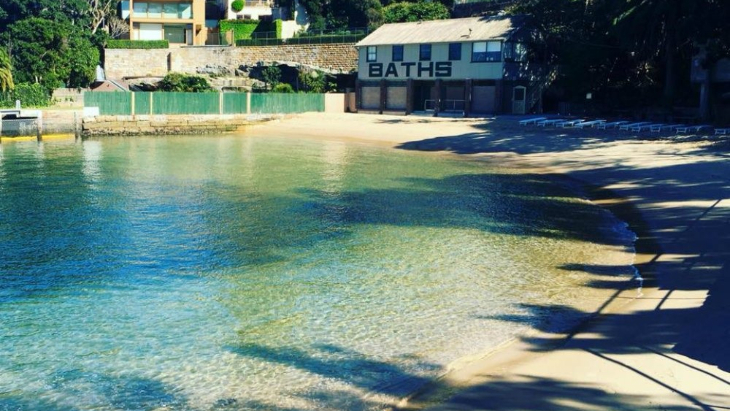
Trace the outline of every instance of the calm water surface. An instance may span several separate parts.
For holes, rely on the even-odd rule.
[[[451,157],[346,143],[233,136],[107,139],[70,142],[0,144],[0,410],[109,410],[376,409],[443,373],[454,360],[483,351],[532,328],[557,328],[573,322],[578,311],[597,307],[613,281],[624,281],[632,271],[622,251],[630,248],[633,236],[607,212],[573,196],[569,190],[543,177]]]

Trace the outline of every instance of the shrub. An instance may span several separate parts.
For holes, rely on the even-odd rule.
[[[15,100],[20,100],[23,107],[45,107],[50,105],[51,101],[48,91],[41,85],[37,83],[22,83],[14,85],[15,87],[12,91],[4,93],[0,93],[0,107],[15,107]]]
[[[168,73],[158,85],[159,91],[172,92],[208,92],[213,90],[206,79],[202,77],[193,75],[188,75],[180,73]]]
[[[245,4],[243,0],[234,0],[231,4],[231,8],[233,11],[237,13],[243,10]]]
[[[294,89],[293,88],[290,84],[286,83],[278,83],[272,90],[272,92],[277,93],[284,93],[289,94],[294,93]]]
[[[111,49],[165,49],[169,48],[169,44],[168,40],[108,40],[107,43],[106,48]]]

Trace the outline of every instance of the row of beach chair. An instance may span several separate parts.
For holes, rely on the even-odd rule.
[[[713,126],[705,124],[699,125],[670,124],[647,122],[613,121],[609,121],[601,119],[590,120],[584,119],[571,119],[538,117],[518,121],[521,126],[534,125],[540,127],[571,128],[579,129],[590,128],[594,128],[603,130],[610,129],[615,129],[622,131],[661,133],[666,132],[680,134],[696,134],[713,129]],[[730,134],[730,128],[714,128],[714,135],[726,135]]]

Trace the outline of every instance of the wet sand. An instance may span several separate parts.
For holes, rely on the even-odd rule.
[[[635,288],[617,289],[594,317],[568,334],[542,332],[512,341],[479,358],[473,358],[400,403],[402,409],[464,410],[542,410],[727,409],[730,399],[730,181],[730,141],[704,137],[676,137],[597,130],[548,129],[518,126],[518,117],[505,116],[495,119],[466,119],[313,113],[294,116],[253,128],[258,135],[347,139],[391,146],[398,149],[453,153],[502,163],[511,167],[528,167],[573,179],[583,185],[594,202],[605,207],[629,224],[638,237],[635,265],[645,280],[640,295]]]

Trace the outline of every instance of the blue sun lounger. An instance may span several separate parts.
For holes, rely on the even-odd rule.
[[[619,130],[624,131],[628,131],[633,129],[633,128],[645,125],[652,124],[649,122],[637,122],[639,123],[634,123],[624,124],[619,126]]]
[[[601,124],[606,122],[606,120],[594,120],[590,121],[586,121],[579,123],[573,125],[573,127],[578,129],[582,129],[586,127],[591,127],[595,126],[600,127]]]
[[[676,133],[679,134],[694,132],[692,133],[698,133],[703,129],[707,128],[711,128],[711,126],[706,124],[704,125],[682,126],[676,128]]]
[[[660,127],[664,126],[664,124],[658,123],[646,123],[648,124],[638,125],[636,126],[631,128],[631,131],[638,132],[639,132],[652,129],[652,127]]]
[[[616,121],[612,122],[607,122],[601,123],[596,126],[596,128],[606,130],[604,129],[613,128],[617,128],[625,124],[626,124],[630,123],[627,121]]]
[[[559,122],[555,124],[555,127],[560,127],[562,128],[571,127],[579,123],[584,122],[584,120],[582,119],[577,119],[572,120],[566,120]]]
[[[567,120],[563,119],[552,119],[550,120],[542,120],[538,122],[537,121],[537,126],[541,127],[545,127],[553,125],[557,125],[556,124]]]
[[[545,117],[535,117],[537,118],[532,118],[519,121],[519,124],[523,126],[529,125],[531,124],[535,124],[540,121],[548,119]]]
[[[685,125],[683,124],[672,124],[670,125],[653,125],[650,130],[652,132],[658,133],[664,130],[668,130],[671,131],[677,128],[681,127],[685,127]]]

